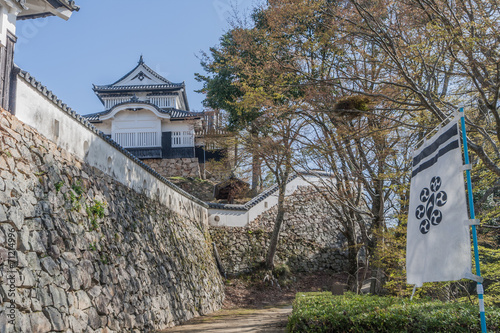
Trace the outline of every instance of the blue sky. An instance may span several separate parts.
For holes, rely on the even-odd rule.
[[[111,84],[135,67],[142,53],[147,65],[164,77],[174,82],[186,82],[188,97],[192,111],[201,111],[203,95],[193,91],[201,88],[201,84],[195,81],[194,73],[202,71],[198,57],[201,50],[208,51],[209,47],[216,45],[221,35],[230,28],[229,21],[233,15],[234,7],[242,16],[259,2],[256,0],[145,0],[141,1],[123,0],[76,0],[81,9],[74,13],[68,21],[53,17],[18,22],[16,34],[18,38],[15,53],[15,63],[45,85],[65,103],[79,113],[84,114],[102,111],[104,108],[92,90],[92,84]]]

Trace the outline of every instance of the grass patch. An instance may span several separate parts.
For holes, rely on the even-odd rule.
[[[427,301],[419,300],[411,302],[407,299],[372,296],[362,296],[348,293],[342,296],[334,296],[329,292],[321,293],[298,293],[294,302],[292,314],[289,319],[287,327],[287,332],[481,332],[478,307],[469,304],[457,303],[445,303],[438,301]],[[500,327],[500,311],[496,308],[488,308],[487,313],[487,319],[488,331],[498,332]]]

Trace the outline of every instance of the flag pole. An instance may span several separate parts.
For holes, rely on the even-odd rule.
[[[479,305],[481,324],[481,332],[485,333],[487,332],[486,325],[485,313],[484,304],[484,290],[483,286],[481,282],[477,282],[477,292],[479,301]],[[473,220],[475,219],[474,203],[473,198],[471,176],[471,172],[470,167],[466,169],[467,184],[469,204],[470,214],[470,219]],[[461,118],[461,123],[465,162],[465,165],[469,165],[469,157],[467,141],[465,124],[464,111],[463,107],[459,109]],[[472,224],[472,231],[475,261],[476,275],[480,277],[481,276],[480,267],[476,226]]]

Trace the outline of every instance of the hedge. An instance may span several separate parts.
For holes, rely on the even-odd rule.
[[[411,301],[399,298],[355,295],[350,293],[342,296],[334,296],[329,292],[321,293],[300,293],[296,295],[292,313],[289,319],[287,327],[287,332],[455,332],[481,332],[478,307],[474,305],[461,303],[446,303],[438,301]],[[500,332],[500,311],[496,308],[488,308],[486,313],[488,332]]]

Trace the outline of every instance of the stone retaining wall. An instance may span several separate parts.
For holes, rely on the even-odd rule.
[[[200,167],[199,163],[197,158],[180,158],[176,159],[145,159],[141,161],[146,164],[152,168],[164,177],[196,177],[201,178]]]
[[[220,308],[224,296],[223,285],[213,258],[210,238],[202,221],[192,221],[180,217],[160,203],[134,191],[61,149],[3,110],[0,119],[0,332],[147,332],[172,326],[195,316],[208,313]]]
[[[323,198],[311,186],[300,186],[292,195],[286,198],[285,205],[285,215],[275,260],[276,264],[286,263],[293,271],[312,272],[323,270],[331,270],[337,272],[343,272],[347,266],[347,255],[343,236],[339,233],[337,222],[331,218],[330,208]],[[255,266],[264,261],[277,212],[276,206],[257,217],[247,228],[229,227],[209,227],[212,238],[216,243],[224,268],[228,274],[248,273]]]

